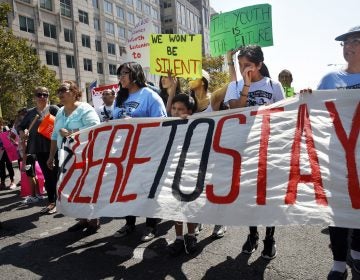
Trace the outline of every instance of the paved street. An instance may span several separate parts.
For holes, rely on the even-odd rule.
[[[225,237],[216,241],[211,238],[212,226],[207,224],[198,237],[199,249],[194,255],[185,255],[175,258],[169,256],[166,247],[175,238],[171,222],[162,222],[159,227],[159,236],[148,243],[139,242],[142,231],[145,227],[144,219],[138,219],[136,232],[130,237],[119,239],[111,235],[125,223],[123,219],[102,218],[99,232],[88,237],[81,233],[70,233],[65,230],[74,223],[75,219],[58,214],[41,216],[37,213],[46,204],[46,200],[34,205],[28,206],[21,203],[20,190],[0,190],[0,217],[3,227],[0,231],[0,279],[157,279],[287,279],[325,279],[331,264],[331,253],[328,247],[329,239],[322,226],[289,226],[276,228],[275,237],[277,242],[278,256],[270,262],[263,260],[260,255],[262,244],[252,256],[239,253],[249,231],[246,227],[230,227]],[[264,236],[265,228],[260,228],[260,236]],[[359,279],[359,277],[351,277],[351,272],[348,279]],[[18,169],[14,171],[18,174]]]

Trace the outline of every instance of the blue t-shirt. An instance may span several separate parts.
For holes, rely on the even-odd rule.
[[[117,107],[114,104],[113,115],[113,119],[119,119],[127,117],[137,118],[142,117],[166,117],[167,115],[165,107],[162,100],[159,95],[152,90],[147,87],[144,87],[133,93],[129,94],[129,96],[122,105],[121,107]]]
[[[336,70],[338,71],[334,71],[327,74],[322,78],[318,87],[319,90],[334,89],[359,89],[360,87],[360,73],[350,74],[343,70]]]

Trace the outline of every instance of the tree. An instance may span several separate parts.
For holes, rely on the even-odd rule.
[[[220,88],[226,84],[230,82],[230,78],[229,73],[223,71],[224,58],[223,56],[215,57],[205,56],[207,57],[203,57],[202,66],[204,70],[208,71],[211,77],[210,83],[209,86],[209,91],[211,92],[215,90]]]
[[[54,95],[54,91],[60,84],[53,72],[45,66],[41,66],[40,60],[32,47],[28,44],[27,40],[17,37],[13,34],[12,30],[7,27],[7,16],[11,9],[8,3],[0,3],[0,74],[1,78],[0,83],[0,103],[4,120],[9,120],[14,119],[18,109],[24,106],[29,107],[33,105],[33,91],[35,87],[39,85],[48,87],[51,93],[51,100],[56,102],[58,98]]]

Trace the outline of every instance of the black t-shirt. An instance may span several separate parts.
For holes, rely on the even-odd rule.
[[[37,111],[36,107],[29,110],[22,121],[19,126],[19,130],[27,130],[37,114],[39,117],[29,132],[29,137],[27,142],[26,153],[29,154],[35,154],[45,152],[50,152],[50,145],[51,141],[39,133],[38,132],[38,128],[41,122],[45,116],[49,113],[55,117],[59,108],[54,105],[49,105],[47,109],[43,111],[43,114]]]

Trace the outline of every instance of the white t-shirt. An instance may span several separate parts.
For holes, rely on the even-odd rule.
[[[101,122],[112,119],[113,117],[112,113],[113,109],[113,105],[108,106],[104,105],[100,106],[101,107],[96,108],[96,111],[99,117]],[[106,113],[105,114],[104,107],[106,111]]]
[[[252,83],[251,84],[249,89],[247,102],[247,106],[253,106],[269,104],[274,103],[281,100],[285,98],[284,90],[279,82],[272,80],[267,77],[265,77],[259,81]],[[230,100],[239,99],[241,91],[243,88],[244,83],[243,79],[238,81],[232,81],[228,86],[226,94],[224,99],[224,103],[228,105]]]

